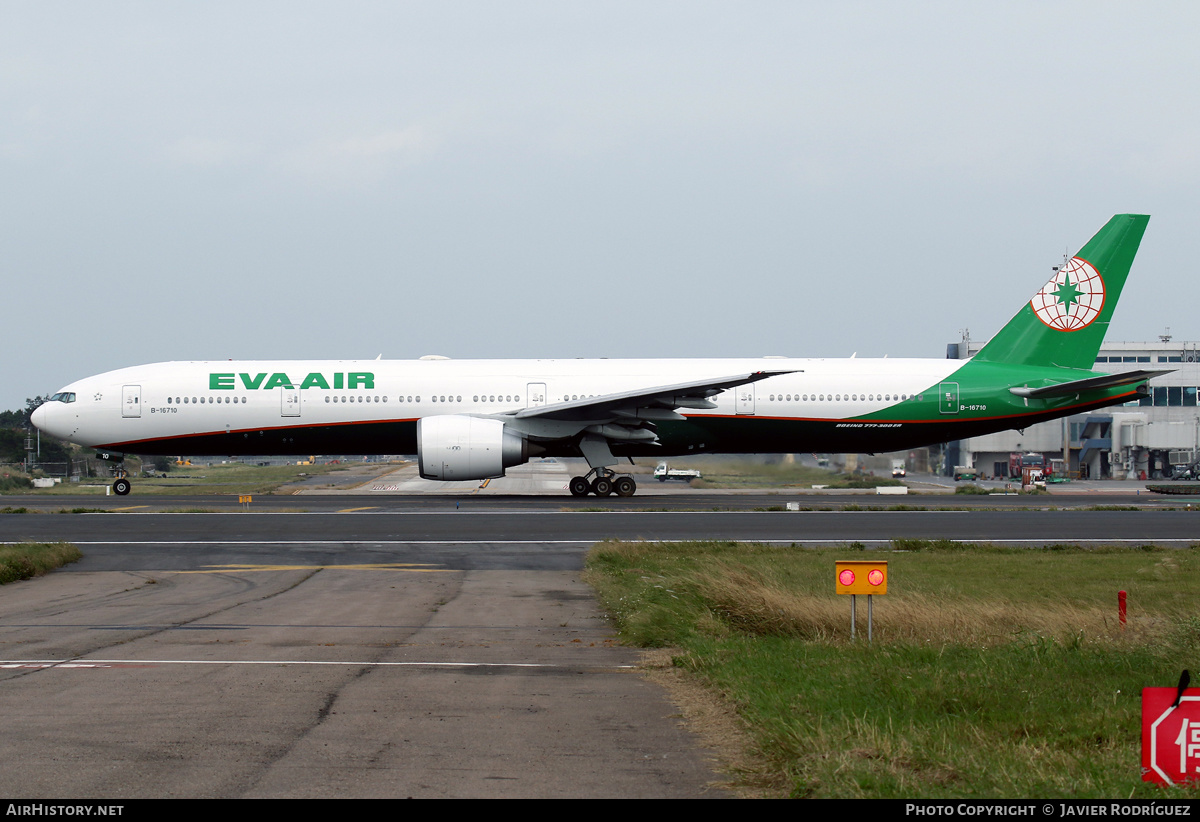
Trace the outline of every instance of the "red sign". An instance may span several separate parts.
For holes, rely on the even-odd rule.
[[[1164,688],[1145,688],[1142,692],[1142,762],[1143,780],[1165,785],[1175,785],[1187,781],[1200,782],[1200,688],[1189,688],[1184,690],[1178,706],[1172,707],[1179,693],[1178,687]]]

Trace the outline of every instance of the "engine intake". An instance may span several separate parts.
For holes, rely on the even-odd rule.
[[[503,477],[506,468],[525,463],[529,457],[528,439],[507,429],[503,421],[464,415],[440,415],[420,419],[417,423],[417,438],[419,469],[421,478],[443,480],[467,480]]]

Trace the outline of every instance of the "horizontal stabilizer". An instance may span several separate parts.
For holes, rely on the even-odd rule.
[[[1104,375],[1036,388],[1022,387],[1010,387],[1009,391],[1014,395],[1027,398],[1045,398],[1074,395],[1086,391],[1130,385],[1146,381],[1156,376],[1171,373],[1173,369],[1165,370],[1140,370],[1108,375]]]

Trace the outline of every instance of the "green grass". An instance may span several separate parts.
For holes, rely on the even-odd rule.
[[[703,475],[703,479],[692,483],[697,487],[720,488],[799,487],[807,488],[815,484],[827,485],[830,489],[873,488],[879,486],[898,486],[904,483],[890,477],[880,476],[847,475],[796,463],[790,464],[766,464],[750,461],[721,459],[708,462],[696,462]]]
[[[76,546],[68,543],[23,543],[12,545],[0,545],[0,585],[41,575],[82,558],[82,554]]]
[[[4,494],[19,493],[27,491],[32,488],[32,480],[27,476],[22,474],[4,473],[0,478],[0,493]]]
[[[747,783],[772,785],[778,795],[828,797],[1164,797],[1163,791],[1140,781],[1140,690],[1149,686],[1171,686],[1200,656],[1200,622],[1194,605],[1200,592],[1200,549],[1164,550],[1150,547],[1085,550],[1071,545],[1038,551],[929,541],[902,545],[903,552],[862,552],[853,547],[814,550],[728,543],[657,544],[607,543],[596,547],[588,557],[588,575],[627,643],[673,649],[675,664],[729,702],[748,728],[764,772],[741,775]],[[834,560],[868,556],[889,560],[889,594],[875,599],[875,644],[849,640],[849,598],[833,594]],[[1116,617],[1117,590],[1129,591],[1130,625],[1121,630]],[[1168,795],[1200,798],[1200,789],[1191,787]],[[859,601],[859,629],[865,634],[866,606]]]
[[[965,484],[956,485],[954,493],[960,495],[989,495],[992,493],[990,490],[974,484],[969,483]]]

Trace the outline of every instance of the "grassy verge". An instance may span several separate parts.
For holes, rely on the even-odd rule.
[[[76,546],[68,543],[24,543],[12,545],[0,545],[0,585],[41,575],[82,558],[82,554]]]
[[[175,468],[164,477],[131,477],[136,493],[155,494],[237,493],[242,494],[267,494],[284,485],[304,478],[348,469],[348,465],[297,465],[261,466],[239,463],[206,465],[200,464]],[[104,486],[112,485],[112,478],[92,478],[78,483],[62,482],[51,488],[32,492],[39,495],[79,494],[83,489],[92,488],[102,496]]]
[[[844,474],[798,464],[764,464],[752,461],[722,459],[706,463],[696,462],[703,472],[703,480],[693,480],[693,487],[720,488],[800,487],[808,488],[815,484],[825,485],[832,489],[866,488],[903,485],[901,481],[885,476]]]
[[[1165,792],[1140,780],[1140,692],[1143,687],[1175,685],[1182,668],[1196,668],[1200,656],[1200,623],[1194,604],[1200,591],[1200,550],[1056,548],[1052,550],[1010,549],[947,543],[906,544],[904,553],[889,553],[889,595],[875,599],[875,644],[849,641],[849,598],[833,594],[834,560],[864,556],[848,549],[808,549],[726,543],[661,544],[605,543],[588,555],[588,574],[627,643],[672,649],[674,665],[734,706],[749,731],[758,772],[741,774],[747,784],[768,785],[779,795],[830,797],[1163,797]],[[1116,620],[1117,590],[1129,591],[1130,621],[1123,631]],[[866,603],[859,602],[860,629],[865,632]],[[1200,797],[1195,787],[1171,795]]]

